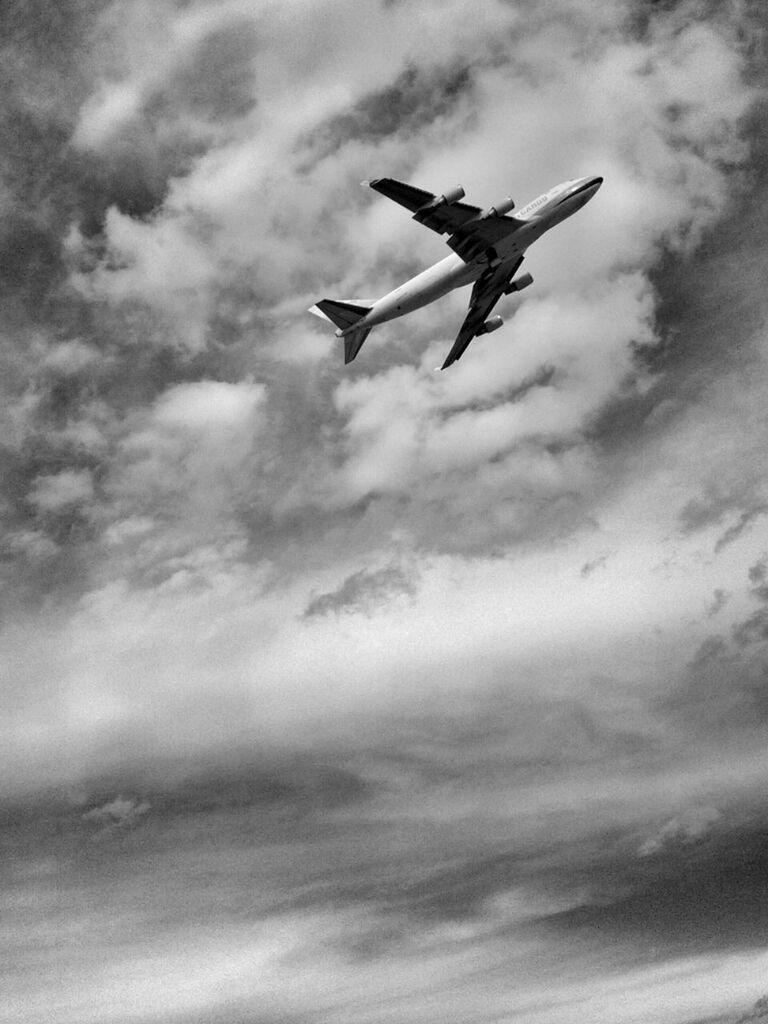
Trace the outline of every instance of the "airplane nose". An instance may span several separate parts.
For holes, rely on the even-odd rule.
[[[596,176],[598,177],[594,178],[592,183],[595,187],[597,189],[602,185],[603,181],[603,177],[601,176]]]

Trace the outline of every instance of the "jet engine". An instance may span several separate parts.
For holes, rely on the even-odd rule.
[[[533,283],[533,278],[530,273],[526,273],[514,279],[506,288],[504,294],[511,294],[520,291],[529,286]]]
[[[477,332],[478,335],[491,333],[500,328],[503,324],[503,318],[498,315],[492,317],[483,323],[481,327]]]
[[[441,207],[446,205],[450,206],[462,199],[466,193],[460,184],[453,189],[439,196],[437,196],[421,207],[417,209],[413,215],[413,219],[427,226],[443,232],[447,229],[441,227],[438,223],[431,220],[433,214]]]
[[[452,205],[460,200],[464,197],[465,193],[464,189],[459,185],[444,194],[437,196],[422,206],[418,208],[414,216],[415,220],[428,215],[440,207],[447,205]]]
[[[514,201],[511,197],[507,197],[494,206],[485,210],[480,214],[478,219],[483,220],[495,216],[502,216],[513,209],[515,205]]]
[[[451,205],[461,200],[465,195],[465,190],[460,185],[438,197],[435,206],[440,205]]]

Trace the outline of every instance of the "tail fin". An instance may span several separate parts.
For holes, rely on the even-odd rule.
[[[370,312],[371,306],[357,303],[328,299],[322,299],[313,307],[309,311],[332,322],[342,331],[351,327]],[[345,364],[351,362],[359,352],[371,329],[367,327],[363,327],[357,330],[352,331],[344,337],[345,347]]]

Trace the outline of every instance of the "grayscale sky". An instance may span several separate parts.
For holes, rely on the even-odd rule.
[[[6,0],[0,20],[0,427],[1,603],[0,830],[2,878],[0,1022],[39,1024],[679,1024],[739,1012],[768,990],[768,333],[768,126],[765,4],[749,0]],[[464,315],[466,291],[374,332],[349,368],[330,327],[305,314],[318,298],[376,297],[446,254],[442,240],[358,182],[389,175],[437,192],[461,183],[478,206],[511,194],[520,206],[559,181],[589,174],[606,177],[594,201],[528,251],[535,287],[503,302],[504,330],[474,342],[459,365],[436,374]]]

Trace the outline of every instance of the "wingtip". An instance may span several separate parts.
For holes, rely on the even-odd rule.
[[[307,309],[307,312],[317,317],[328,321],[329,319],[325,313],[315,304]]]

